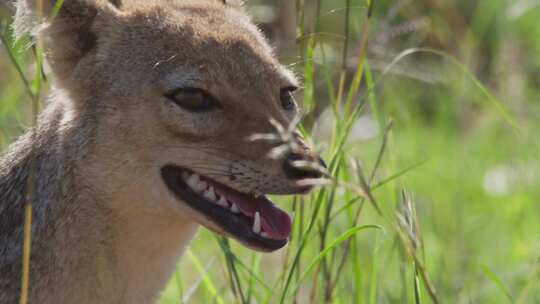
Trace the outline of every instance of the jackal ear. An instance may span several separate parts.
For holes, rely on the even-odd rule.
[[[95,48],[98,36],[95,25],[97,19],[106,21],[114,18],[120,14],[116,6],[119,0],[64,0],[61,4],[56,0],[17,0],[16,5],[16,12],[14,24],[14,31],[17,38],[28,32],[35,39],[39,39],[45,42],[47,60],[55,76],[59,78],[64,78],[68,77],[79,61]]]

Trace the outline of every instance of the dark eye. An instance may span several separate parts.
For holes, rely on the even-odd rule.
[[[217,100],[203,90],[196,88],[182,88],[165,95],[166,97],[177,105],[186,110],[193,112],[207,112],[219,106]]]
[[[296,102],[294,98],[294,91],[298,88],[294,87],[289,87],[281,90],[280,97],[282,108],[288,111],[293,111],[296,107]]]

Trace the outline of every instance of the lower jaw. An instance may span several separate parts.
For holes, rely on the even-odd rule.
[[[184,202],[199,215],[204,218],[198,222],[202,225],[219,234],[231,237],[246,246],[257,251],[268,252],[274,251],[282,248],[288,243],[288,239],[277,240],[265,238],[255,233],[251,229],[251,219],[241,214],[229,215],[226,210],[219,206],[209,203],[193,192],[184,182],[181,176],[183,170],[174,166],[166,166],[161,169],[162,177],[167,187],[177,199]]]

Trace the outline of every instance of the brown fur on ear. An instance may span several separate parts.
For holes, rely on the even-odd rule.
[[[14,31],[17,38],[28,32],[34,39],[40,39],[45,42],[47,58],[53,72],[56,77],[61,80],[67,78],[78,62],[89,52],[94,48],[97,41],[97,34],[92,31],[96,16],[102,15],[106,18],[113,18],[120,13],[112,2],[105,0],[65,0],[57,15],[51,21],[49,18],[56,3],[56,0],[17,0],[16,5],[16,12],[14,26]]]

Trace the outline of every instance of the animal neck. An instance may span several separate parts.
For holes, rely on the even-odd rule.
[[[36,196],[39,200],[34,203],[34,225],[37,232],[33,236],[33,254],[51,256],[62,269],[57,269],[52,265],[42,271],[35,270],[34,292],[51,289],[39,302],[56,299],[63,299],[67,302],[88,303],[153,303],[164,288],[183,252],[197,232],[198,224],[185,215],[165,209],[156,209],[151,207],[157,194],[147,190],[162,186],[160,181],[150,178],[151,172],[140,173],[144,178],[138,178],[130,165],[138,162],[130,162],[128,155],[118,156],[129,160],[125,163],[104,155],[111,152],[98,143],[99,130],[82,122],[80,116],[90,117],[92,113],[70,113],[63,107],[49,108],[41,124],[47,126],[48,133],[39,133],[42,148],[37,164],[37,175],[46,178],[39,178]],[[52,279],[49,286],[40,286],[39,277]],[[153,192],[163,193],[166,189],[160,188]]]
[[[105,226],[109,235],[104,241],[104,249],[97,260],[100,271],[99,279],[102,286],[115,286],[111,299],[116,299],[113,303],[153,303],[171,277],[182,254],[196,233],[199,225],[186,213],[177,207],[181,204],[168,205],[164,203],[158,204],[167,200],[169,190],[165,186],[159,173],[159,165],[150,162],[149,157],[136,148],[125,149],[133,145],[122,142],[99,142],[103,131],[98,129],[91,154],[80,163],[85,176],[78,176],[87,180],[83,184],[90,184],[91,194],[107,211]],[[125,151],[120,153],[114,151]]]
[[[177,214],[173,216],[166,214],[154,213],[150,210],[127,209],[115,213],[112,229],[113,242],[112,247],[114,254],[114,277],[118,292],[122,295],[118,302],[123,303],[152,303],[163,289],[170,278],[182,254],[196,233],[198,226],[195,222],[187,218],[180,219]]]

